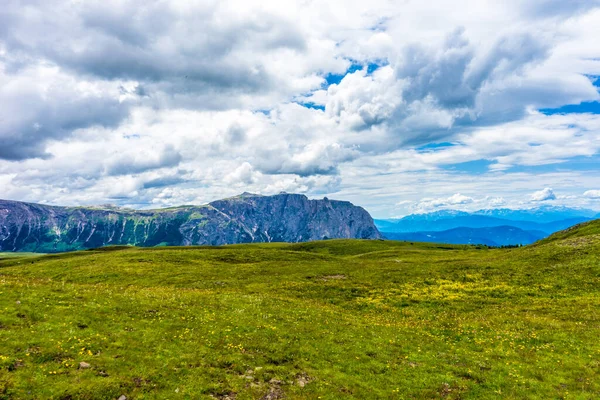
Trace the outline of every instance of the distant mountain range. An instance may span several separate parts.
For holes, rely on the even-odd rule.
[[[415,242],[429,242],[455,244],[480,244],[495,247],[520,244],[525,245],[533,243],[548,236],[545,232],[537,231],[527,231],[511,226],[498,226],[500,227],[478,228],[456,228],[442,231],[420,232],[383,232],[386,238],[392,240],[399,240]]]
[[[348,238],[377,239],[381,236],[367,211],[348,202],[325,199],[321,200],[309,200],[305,195],[285,194],[267,196],[245,193],[236,197],[215,201],[203,206],[186,206],[155,210],[140,211],[113,207],[58,207],[4,200],[0,200],[0,251],[58,252],[94,248],[109,245],[163,246],[170,245],[215,245],[258,242],[299,242],[332,238]]]
[[[435,231],[443,231],[458,228],[482,228],[508,226],[516,227],[523,230],[533,230],[545,232],[548,234],[564,229],[576,224],[590,220],[593,218],[577,217],[555,221],[541,223],[533,221],[521,220],[513,220],[491,217],[480,215],[462,215],[451,218],[433,219],[428,219],[410,218],[416,216],[410,216],[402,219],[397,222],[375,220],[377,227],[383,232],[412,232]]]
[[[577,224],[600,217],[594,210],[544,206],[536,208],[523,210],[500,209],[480,210],[472,213],[453,210],[446,210],[422,214],[413,214],[400,219],[380,220],[375,220],[375,224],[385,237],[389,239],[415,241],[438,242],[458,244],[484,244],[492,246],[530,244],[551,234]]]
[[[560,207],[542,207],[526,210],[495,209],[478,211],[472,213],[450,210],[410,215],[400,219],[373,220],[367,211],[348,202],[332,200],[310,200],[304,195],[282,193],[274,196],[265,196],[247,193],[238,196],[213,202],[200,206],[185,206],[154,210],[134,210],[109,206],[89,207],[60,207],[4,200],[0,200],[0,251],[60,252],[114,245],[159,246],[174,245],[215,245],[258,242],[298,242],[336,238],[354,238],[375,239],[383,237],[394,240],[433,242],[457,244],[482,244],[493,246],[529,244],[576,224],[600,217],[595,211]]]

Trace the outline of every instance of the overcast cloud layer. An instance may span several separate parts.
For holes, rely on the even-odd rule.
[[[542,204],[568,205],[600,209],[600,45],[600,0],[560,1],[554,0],[370,1],[128,0],[5,0],[0,8],[0,198],[65,205],[110,203],[143,208],[202,203],[247,191],[269,194],[285,191],[352,200],[381,218],[445,208],[531,207]]]

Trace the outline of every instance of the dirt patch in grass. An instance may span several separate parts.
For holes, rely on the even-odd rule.
[[[235,400],[237,397],[236,393],[232,392],[227,392],[229,393],[225,393],[214,395],[210,395],[210,397],[221,400]]]
[[[269,389],[268,393],[266,393],[262,398],[261,396],[260,400],[274,400],[283,399],[285,398],[285,394],[279,385],[272,385]]]
[[[296,384],[302,388],[311,381],[312,381],[312,378],[305,373],[301,373],[296,376]]]
[[[337,280],[343,280],[347,279],[346,275],[341,274],[338,274],[334,275],[326,275],[321,277],[320,279],[324,281]]]

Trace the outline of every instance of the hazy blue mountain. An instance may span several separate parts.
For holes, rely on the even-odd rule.
[[[482,228],[508,226],[512,226],[527,231],[542,231],[548,235],[576,224],[590,220],[592,218],[579,217],[541,223],[524,220],[512,220],[482,215],[469,214],[465,215],[459,215],[455,217],[445,217],[438,219],[432,219],[430,215],[423,214],[410,216],[397,220],[375,220],[375,224],[381,232],[413,232],[444,231],[456,228]]]
[[[378,230],[382,231],[395,232],[397,227],[397,224],[398,220],[385,220],[375,219],[374,222]]]
[[[593,219],[600,218],[600,214],[593,210],[558,206],[550,206],[544,205],[537,208],[516,210],[503,208],[499,209],[484,209],[473,212],[468,212],[453,210],[444,210],[428,213],[414,214],[398,219],[377,220],[377,223],[382,226],[394,226],[395,224],[406,225],[411,222],[420,224],[426,221],[435,222],[443,220],[454,220],[460,217],[488,217],[493,219],[486,219],[472,218],[473,227],[502,226],[497,224],[507,221],[527,221],[539,224],[569,220],[582,221]]]
[[[597,212],[593,210],[577,208],[572,208],[560,206],[541,206],[536,208],[516,210],[508,209],[498,209],[480,210],[472,213],[478,215],[484,215],[509,220],[521,220],[542,223],[552,222],[571,219],[582,218],[593,219],[597,217]]]
[[[381,231],[385,238],[392,240],[400,240],[416,242],[427,242],[457,244],[482,244],[490,246],[516,245],[520,244],[525,245],[533,243],[548,236],[545,232],[537,231],[527,231],[511,226],[500,226],[488,228],[466,228],[462,227],[442,231],[428,232],[389,232]]]
[[[471,213],[455,210],[439,210],[441,211],[430,212],[432,213],[415,214],[409,215],[401,219],[408,220],[418,220],[420,221],[425,220],[434,221],[444,219],[450,219],[465,216],[471,215]]]
[[[216,201],[203,206],[187,206],[156,210],[139,211],[112,207],[58,207],[12,201],[0,200],[0,251],[21,251],[52,252],[76,250],[111,245],[162,246],[167,245],[214,245],[257,242],[297,242],[335,238],[352,238],[375,239],[381,237],[370,215],[362,208],[345,201],[324,200],[309,200],[305,195],[285,194],[266,196],[245,193],[232,198]]]
[[[376,226],[389,238],[414,241],[427,241],[451,243],[474,243],[492,245],[506,245],[527,244],[545,237],[553,233],[592,219],[600,217],[595,211],[575,208],[546,206],[542,206],[535,208],[522,210],[502,209],[479,210],[473,213],[453,210],[446,210],[429,213],[410,215],[400,219],[382,220],[375,220]]]

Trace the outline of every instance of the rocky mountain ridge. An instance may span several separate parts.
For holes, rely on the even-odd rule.
[[[377,239],[381,236],[367,211],[348,202],[327,199],[311,200],[303,195],[282,193],[271,197],[245,193],[239,196],[215,201],[203,206],[186,206],[154,210],[134,210],[111,207],[61,207],[4,200],[0,200],[0,251],[59,252],[101,247],[108,245],[132,245],[148,247],[170,245],[216,245],[258,242],[300,242],[333,238]]]

